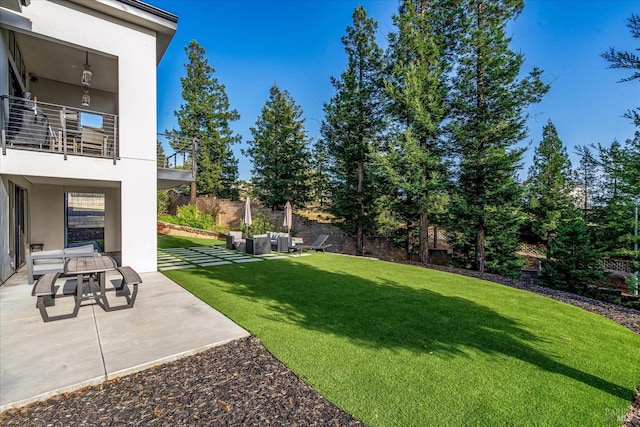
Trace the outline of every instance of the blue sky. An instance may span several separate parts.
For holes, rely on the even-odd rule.
[[[240,113],[241,119],[231,124],[233,130],[242,136],[243,142],[232,147],[239,162],[239,178],[248,181],[251,177],[251,163],[239,150],[252,138],[249,128],[254,126],[274,82],[282,89],[288,90],[303,110],[309,137],[319,137],[319,125],[323,117],[323,105],[333,94],[330,77],[339,75],[344,70],[346,59],[341,41],[355,7],[362,4],[379,25],[378,43],[385,48],[388,33],[395,30],[391,18],[398,5],[397,0],[257,0],[147,0],[150,4],[178,15],[178,30],[158,68],[158,132],[177,127],[174,113],[182,104],[180,78],[184,76],[185,46],[194,38],[205,49],[208,61],[216,70],[215,76],[225,87],[231,106]],[[632,38],[626,25],[632,13],[640,14],[637,0],[528,0],[520,17],[509,26],[513,49],[523,51],[526,59],[523,70],[528,71],[535,65],[544,70],[543,79],[552,86],[542,102],[530,107],[529,135],[522,145],[531,145],[525,157],[525,174],[542,133],[542,128],[551,118],[570,153],[576,145],[600,144],[609,145],[615,138],[622,142],[633,136],[634,128],[622,115],[626,110],[640,106],[640,82],[617,83],[627,72],[607,69],[607,64],[599,55],[610,47],[630,51],[638,47],[638,40]]]

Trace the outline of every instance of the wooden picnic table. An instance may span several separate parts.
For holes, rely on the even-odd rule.
[[[88,299],[95,299],[106,310],[108,306],[106,299],[106,272],[116,270],[117,265],[114,259],[108,256],[93,255],[95,256],[86,256],[70,258],[66,261],[64,268],[64,274],[77,275],[76,296],[76,303],[73,314],[77,315],[81,302]],[[94,273],[98,276],[99,291],[91,287],[91,278]],[[89,280],[88,292],[85,293],[84,281],[87,276]],[[90,292],[90,296],[84,297]]]

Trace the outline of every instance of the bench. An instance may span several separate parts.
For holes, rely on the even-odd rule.
[[[27,251],[26,263],[28,279],[28,284],[33,284],[35,276],[56,272],[63,273],[65,263],[67,259],[73,257],[90,256],[94,255],[94,246],[90,244],[79,246],[64,249],[43,251],[33,252]]]
[[[119,285],[115,287],[116,291],[122,291],[126,287],[133,286],[133,291],[130,296],[125,294],[128,304],[114,307],[109,306],[109,304],[106,298],[103,299],[105,311],[113,311],[122,309],[133,308],[138,290],[138,284],[142,283],[142,279],[134,269],[129,266],[117,267],[117,271],[122,275],[122,279]]]
[[[72,313],[53,316],[50,317],[46,309],[45,300],[46,296],[54,300],[56,296],[56,291],[55,284],[60,274],[61,273],[56,272],[46,273],[39,278],[34,285],[32,291],[32,296],[37,296],[37,301],[36,305],[40,312],[43,321],[46,322],[76,317],[78,312],[79,305],[77,304]]]

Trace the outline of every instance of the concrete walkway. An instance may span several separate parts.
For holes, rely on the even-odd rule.
[[[44,323],[36,306],[36,298],[31,295],[31,286],[24,284],[0,286],[0,411],[45,399],[55,394],[74,390],[135,372],[189,355],[250,334],[160,273],[141,274],[143,280],[133,309],[108,312],[90,301],[84,302],[77,317]],[[73,298],[55,299],[55,306],[50,308],[49,315],[72,312]],[[64,289],[75,287],[75,279],[62,278],[56,283]],[[112,292],[108,294],[110,304],[117,306],[120,300]],[[107,280],[121,277],[115,272],[109,272]]]

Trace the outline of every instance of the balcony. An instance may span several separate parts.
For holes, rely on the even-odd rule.
[[[3,95],[0,99],[2,107],[0,117],[1,140],[2,154],[6,155],[7,149],[27,150],[45,152],[62,155],[66,161],[68,155],[94,157],[111,159],[115,164],[119,157],[118,116],[89,110],[38,101],[34,99],[20,98]]]
[[[194,153],[196,153],[196,142],[183,139],[179,142],[175,144],[170,143],[176,139],[171,138],[164,134],[157,134],[157,163],[158,171],[157,180],[159,189],[167,189],[195,181],[196,173],[196,164],[194,161]],[[183,147],[175,150],[174,146]]]

